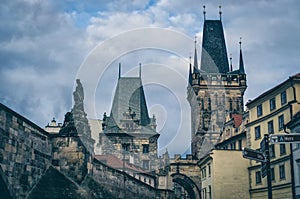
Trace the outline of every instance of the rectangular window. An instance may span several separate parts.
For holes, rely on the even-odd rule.
[[[273,144],[269,146],[271,147],[269,148],[270,152],[270,158],[275,158],[275,148]]]
[[[256,178],[256,184],[261,184],[262,181],[261,176],[261,172],[260,171],[256,171],[256,176],[255,174]]]
[[[143,144],[143,153],[149,153],[149,144]]]
[[[121,145],[123,146],[122,147],[124,151],[129,151],[130,147],[130,144],[126,143]]]
[[[207,199],[207,192],[205,187],[203,190],[203,199]]]
[[[297,159],[296,162],[297,164],[298,174],[300,174],[300,159]],[[298,175],[298,180],[300,183],[300,175]]]
[[[261,138],[260,126],[256,126],[258,127],[255,127],[255,139],[257,139]]]
[[[284,105],[287,101],[286,91],[283,91],[281,94],[281,105]]]
[[[268,122],[268,132],[269,134],[273,134],[274,132],[273,120],[272,120]]]
[[[280,129],[281,131],[284,127],[284,115],[280,115],[278,118],[279,131]]]
[[[274,110],[275,108],[276,110],[276,103],[275,98],[273,98],[269,100],[270,106],[270,111]]]
[[[285,165],[280,165],[279,168],[279,174],[280,180],[285,179]]]
[[[206,178],[206,168],[204,168],[201,170],[202,176],[203,179]]]
[[[275,181],[275,173],[274,168],[271,168],[271,180],[274,181]]]
[[[149,170],[149,160],[143,160],[143,168],[147,170]]]
[[[262,105],[263,104],[261,104],[257,106],[257,117],[261,116],[263,114]]]
[[[285,144],[280,144],[280,155],[285,155],[286,153],[286,149]]]
[[[208,164],[208,175],[210,178],[211,174],[211,166],[212,165]]]
[[[212,199],[212,192],[211,185],[209,185],[209,199]]]

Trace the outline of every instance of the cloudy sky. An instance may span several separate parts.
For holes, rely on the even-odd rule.
[[[234,69],[238,66],[239,38],[242,37],[244,62],[248,80],[248,88],[245,95],[245,101],[254,98],[300,71],[300,45],[299,38],[300,0],[250,0],[242,3],[232,0],[223,1],[173,0],[102,0],[64,0],[1,0],[0,8],[0,102],[43,127],[55,116],[58,122],[63,122],[64,114],[72,108],[72,94],[76,77],[82,79],[86,94],[86,109],[90,118],[102,118],[103,112],[109,112],[118,74],[118,63],[122,62],[122,76],[138,76],[138,64],[142,62],[142,76],[150,113],[156,115],[161,136],[160,150],[164,151],[167,147],[171,153],[182,153],[189,147],[190,131],[189,123],[190,117],[189,109],[186,99],[186,78],[188,74],[189,57],[194,50],[193,38],[196,34],[198,41],[197,51],[200,52],[203,23],[202,5],[206,5],[206,19],[219,19],[218,6],[222,4],[222,18],[225,34],[228,54],[232,54]],[[179,150],[178,145],[184,145]]]

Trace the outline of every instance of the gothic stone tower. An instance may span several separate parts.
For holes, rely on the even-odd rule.
[[[225,40],[221,18],[221,11],[220,14],[220,20],[209,20],[205,19],[205,10],[204,12],[204,20],[201,61],[200,68],[199,70],[197,55],[197,50],[195,45],[194,63],[193,68],[190,62],[189,77],[189,82],[187,90],[187,98],[191,107],[191,128],[192,138],[191,142],[192,154],[200,158],[210,151],[210,150],[216,143],[224,124],[226,116],[235,113],[242,113],[244,104],[243,97],[245,91],[247,87],[246,82],[246,76],[242,57],[241,42],[240,43],[240,53],[239,68],[233,71],[231,62],[229,67]]]
[[[156,168],[157,152],[157,140],[159,135],[156,131],[156,121],[155,117],[151,118],[149,116],[143,87],[141,77],[141,65],[140,70],[139,77],[121,77],[121,70],[119,65],[119,76],[111,111],[110,116],[104,114],[103,123],[103,133],[100,133],[99,137],[100,149],[102,155],[113,155],[129,163],[131,163],[141,167],[147,170],[152,170]]]

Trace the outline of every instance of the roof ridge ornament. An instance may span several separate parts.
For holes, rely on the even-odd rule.
[[[203,10],[204,20],[206,20],[206,12],[205,8],[206,8],[204,4],[203,6]]]
[[[242,48],[242,37],[240,37],[239,46],[240,44],[240,51]]]

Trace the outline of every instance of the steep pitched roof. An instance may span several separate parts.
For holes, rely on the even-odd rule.
[[[139,77],[120,77],[118,80],[117,86],[112,106],[111,113],[109,118],[110,122],[112,122],[119,126],[119,124],[123,114],[130,108],[136,115],[136,118],[140,120],[140,124],[143,126],[147,126],[150,122],[150,119],[148,113],[145,96],[142,84],[141,78]]]
[[[229,72],[229,66],[226,47],[223,29],[221,20],[205,20],[204,24],[203,33],[202,49],[201,64],[201,70],[202,70],[208,73],[225,73]]]

